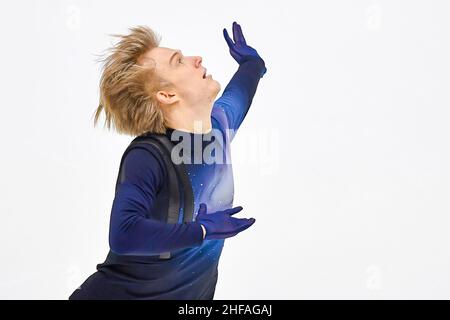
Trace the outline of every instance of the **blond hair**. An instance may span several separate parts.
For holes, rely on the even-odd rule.
[[[138,26],[129,29],[130,33],[126,35],[110,35],[121,39],[114,46],[108,49],[109,55],[99,61],[104,62],[100,83],[100,98],[99,105],[95,111],[94,126],[95,126],[103,109],[105,116],[105,123],[110,130],[112,123],[118,133],[135,136],[148,132],[157,133],[166,133],[166,124],[161,110],[155,95],[158,90],[168,84],[158,76],[154,67],[140,64],[140,59],[145,52],[159,46],[161,37],[148,27],[144,26]]]

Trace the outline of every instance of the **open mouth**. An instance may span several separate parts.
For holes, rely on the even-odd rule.
[[[205,68],[202,78],[205,79],[209,76],[210,75],[207,75],[206,71],[208,70]]]

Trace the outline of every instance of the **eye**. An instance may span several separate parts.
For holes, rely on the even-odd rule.
[[[181,57],[178,61],[180,62],[178,63],[181,63],[181,59],[182,61]]]

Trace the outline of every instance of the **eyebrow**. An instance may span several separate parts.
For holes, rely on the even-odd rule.
[[[180,52],[182,51],[177,50],[179,51],[177,51],[173,54],[172,55],[169,60],[169,64],[172,64],[172,61],[175,56],[182,53]]]

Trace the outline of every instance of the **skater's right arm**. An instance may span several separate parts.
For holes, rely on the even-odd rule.
[[[146,215],[153,207],[156,196],[164,181],[165,173],[165,167],[157,151],[151,152],[146,148],[133,148],[126,156],[123,163],[123,170],[125,170],[125,179],[118,187],[113,203],[110,220],[109,241],[110,249],[117,254],[126,255],[155,255],[174,250],[198,246],[202,244],[204,236],[204,228],[197,222],[191,222],[180,224],[170,224],[147,218]]]

